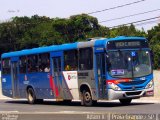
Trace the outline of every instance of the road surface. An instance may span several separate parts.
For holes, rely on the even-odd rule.
[[[80,105],[80,102],[73,102],[69,104],[67,104],[60,102],[59,103],[52,101],[44,101],[44,103],[32,105],[29,105],[27,101],[25,100],[0,100],[0,120],[32,120],[30,119],[37,120],[122,120],[126,119],[143,120],[159,120],[160,115],[160,104],[156,103],[144,103],[134,102],[134,101],[128,106],[121,105],[119,102],[100,102],[95,105],[96,106],[89,107],[85,107]]]

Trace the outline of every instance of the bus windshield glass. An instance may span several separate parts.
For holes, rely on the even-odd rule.
[[[152,70],[150,56],[150,52],[147,50],[140,50],[128,51],[123,50],[123,51],[118,50],[116,51],[109,51],[107,55],[107,66],[109,74],[113,77],[124,78],[142,77],[147,75],[151,74]]]

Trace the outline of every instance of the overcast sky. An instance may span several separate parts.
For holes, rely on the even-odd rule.
[[[29,16],[29,17],[36,14],[40,16],[47,16],[53,18],[55,17],[66,18],[72,15],[84,13],[88,13],[113,7],[137,1],[141,1],[139,0],[0,0],[0,22],[5,21],[15,16]],[[160,9],[160,0],[145,0],[145,1],[120,8],[115,9],[102,12],[93,14],[91,14],[92,16],[97,17],[99,22],[106,20],[125,16],[139,13],[153,10],[158,9]],[[119,20],[112,21],[100,23],[102,25],[106,25],[104,26],[110,27],[118,25],[132,22],[141,20],[160,16],[160,10],[158,11],[142,15],[131,17]],[[149,29],[155,25],[159,22],[160,24],[160,18],[153,23],[137,26],[139,29],[143,27],[145,30]]]

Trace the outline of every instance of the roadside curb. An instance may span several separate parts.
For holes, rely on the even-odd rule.
[[[136,102],[141,103],[160,103],[160,100],[133,100],[133,102],[135,102],[138,103]]]

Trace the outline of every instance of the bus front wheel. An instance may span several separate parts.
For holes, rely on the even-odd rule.
[[[129,105],[131,103],[132,99],[119,99],[120,103],[124,105]]]
[[[93,102],[91,94],[89,90],[83,90],[82,95],[83,100],[82,98],[83,102],[83,104],[86,106],[92,106]]]
[[[32,88],[28,88],[27,93],[27,97],[29,104],[35,104],[36,100],[36,97],[33,89]]]

